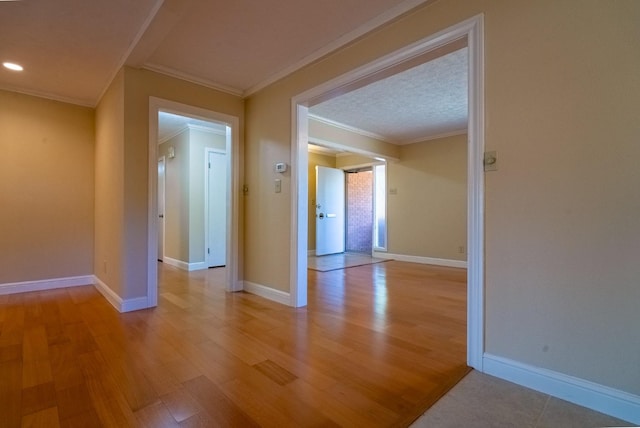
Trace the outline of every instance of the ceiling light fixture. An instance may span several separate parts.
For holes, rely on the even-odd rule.
[[[3,66],[8,69],[15,71],[23,71],[23,67],[17,64],[9,62],[3,62]]]

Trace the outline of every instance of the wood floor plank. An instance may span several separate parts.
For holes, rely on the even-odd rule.
[[[329,272],[309,272],[308,307],[293,309],[251,294],[225,292],[225,269],[186,272],[169,266],[159,265],[160,297],[159,307],[119,315],[92,285],[0,297],[0,426],[207,427],[215,426],[406,427],[467,373],[466,358],[466,271],[396,261]]]

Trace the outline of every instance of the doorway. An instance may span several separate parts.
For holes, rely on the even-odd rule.
[[[163,156],[158,159],[158,261],[163,263],[164,259],[165,239],[164,241],[165,231],[165,224],[164,220],[165,206],[165,186],[166,182],[165,177],[165,164],[166,158]]]
[[[158,193],[158,161],[159,157],[158,136],[158,112],[163,111],[204,121],[215,122],[226,128],[225,134],[224,150],[226,154],[225,163],[226,188],[224,205],[226,226],[224,239],[225,257],[225,290],[230,291],[242,291],[242,283],[239,278],[238,267],[240,263],[239,228],[240,196],[239,183],[239,142],[239,118],[234,116],[155,97],[150,97],[149,112],[149,127],[148,178],[149,198],[148,211],[147,306],[152,307],[157,305],[158,293],[158,274],[157,269],[159,228]],[[203,218],[205,214],[204,204],[201,208],[193,212]],[[205,183],[204,177],[198,184],[204,189]],[[201,248],[204,254],[206,249],[204,243]],[[203,172],[205,162],[201,160]],[[166,242],[167,233],[163,235]],[[165,178],[167,170],[165,163]],[[171,153],[175,155],[175,149]]]
[[[484,322],[483,310],[484,300],[484,247],[483,222],[484,204],[483,195],[484,179],[482,165],[484,142],[483,17],[479,15],[396,52],[296,96],[292,100],[292,153],[295,160],[292,171],[294,177],[292,194],[298,196],[292,200],[292,211],[297,218],[292,222],[291,275],[291,306],[305,306],[307,302],[306,251],[306,198],[308,154],[306,148],[308,137],[308,108],[329,98],[339,89],[343,92],[361,86],[363,81],[376,81],[398,72],[419,60],[432,54],[442,47],[462,40],[466,41],[468,48],[468,157],[467,174],[468,178],[467,197],[468,201],[467,230],[468,268],[467,291],[467,361],[469,366],[482,370]]]
[[[363,168],[365,169],[350,170],[346,171],[346,252],[363,253],[371,255],[373,251],[373,220],[374,214],[373,209],[374,205],[373,201],[374,189],[373,172],[372,168]]]

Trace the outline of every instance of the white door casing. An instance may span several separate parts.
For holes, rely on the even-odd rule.
[[[158,236],[158,261],[164,261],[164,252],[165,242],[164,238],[165,234],[165,182],[165,169],[166,165],[164,155],[158,159]]]
[[[344,171],[338,169],[321,166],[316,166],[316,256],[318,256],[345,252],[345,180]]]
[[[448,43],[466,38],[469,58],[468,83],[468,185],[467,246],[468,250],[467,299],[467,365],[483,372],[484,338],[484,182],[483,162],[485,122],[484,117],[484,15],[477,15],[380,58],[372,62],[292,97],[291,104],[292,127],[291,131],[292,155],[295,160],[292,164],[291,244],[290,287],[290,305],[296,307],[305,306],[307,302],[307,207],[308,163],[307,144],[309,140],[308,129],[308,109],[315,101],[324,99],[339,88],[342,92],[351,84],[366,78],[372,81],[382,78],[397,65],[407,64],[421,55],[427,54]]]
[[[206,149],[206,168],[205,197],[205,218],[206,224],[205,257],[207,267],[217,267],[226,265],[226,254],[227,218],[226,213],[227,209],[226,205],[227,197],[227,162],[225,153],[211,149]]]

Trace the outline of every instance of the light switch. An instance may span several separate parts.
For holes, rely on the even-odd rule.
[[[497,155],[496,151],[488,151],[490,152],[485,152],[484,157],[484,171],[496,171],[498,170],[497,159]]]
[[[281,179],[275,179],[275,193],[281,193],[282,188],[281,183]]]

